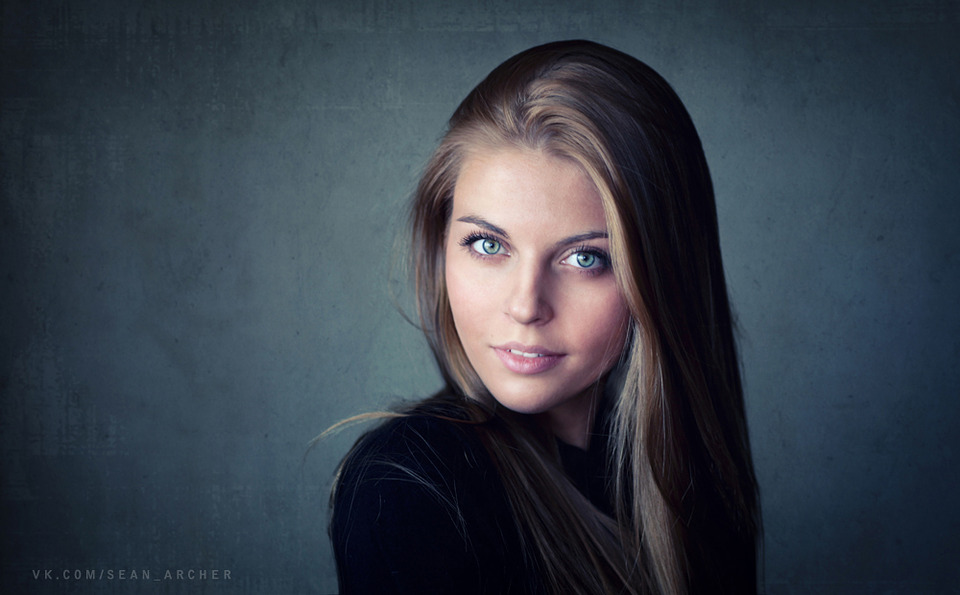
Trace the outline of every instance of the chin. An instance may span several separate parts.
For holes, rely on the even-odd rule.
[[[569,400],[552,394],[546,394],[537,392],[504,390],[490,391],[498,404],[516,413],[530,415],[543,413]]]

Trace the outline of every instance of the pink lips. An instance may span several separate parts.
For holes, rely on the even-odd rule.
[[[510,343],[494,347],[496,354],[508,369],[515,373],[529,375],[541,373],[551,369],[557,365],[565,355],[556,353],[539,346],[526,346],[514,343]]]

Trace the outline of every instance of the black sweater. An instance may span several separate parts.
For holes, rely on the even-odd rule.
[[[472,426],[423,414],[393,419],[363,437],[344,465],[333,505],[331,530],[341,594],[364,593],[541,593],[540,581],[524,559],[520,538],[504,489],[493,463]],[[608,508],[604,491],[604,455],[599,447],[587,452],[558,441],[559,451],[566,471],[578,488],[603,510]],[[601,446],[602,438],[592,441]]]

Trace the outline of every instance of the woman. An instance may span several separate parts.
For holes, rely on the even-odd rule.
[[[413,196],[411,257],[422,326],[443,375],[444,389],[362,437],[343,463],[332,500],[331,530],[342,592],[571,593],[755,593],[759,513],[730,311],[722,267],[712,185],[699,139],[684,107],[667,83],[646,65],[616,50],[583,40],[542,45],[518,54],[495,69],[458,107]]]

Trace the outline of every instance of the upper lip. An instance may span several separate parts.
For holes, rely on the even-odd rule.
[[[511,350],[526,353],[533,353],[545,356],[559,356],[563,354],[549,349],[540,345],[526,345],[516,342],[511,342],[494,346],[495,349],[506,350]]]

